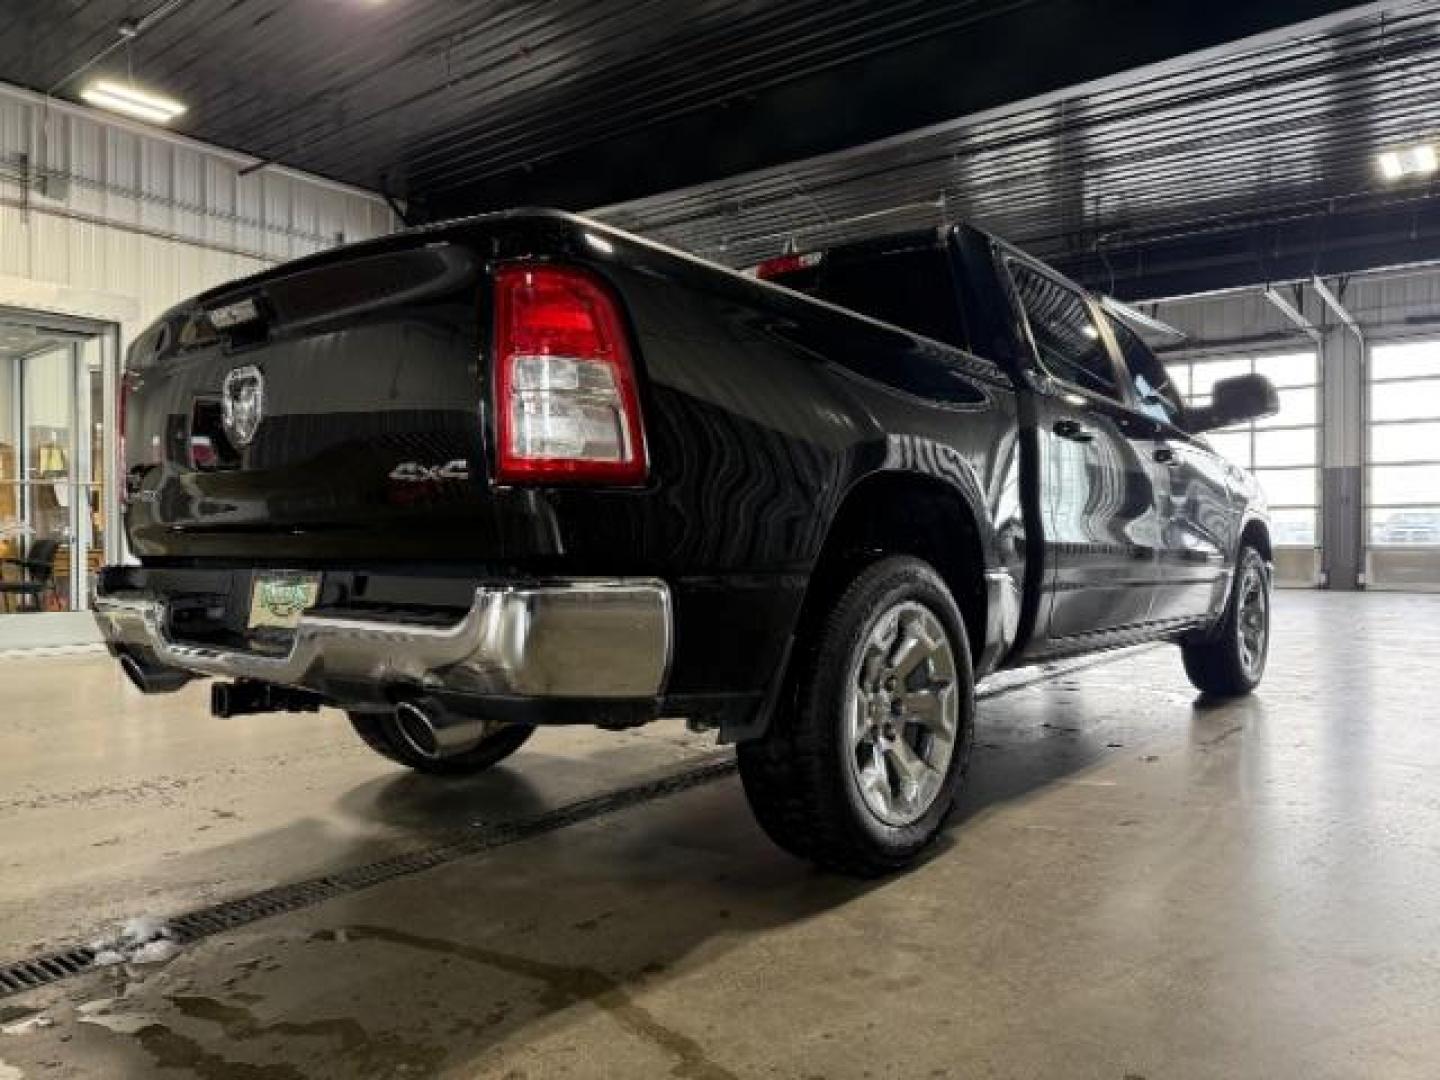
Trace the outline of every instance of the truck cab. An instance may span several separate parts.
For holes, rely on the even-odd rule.
[[[1027,552],[1021,613],[998,665],[1009,666],[1182,632],[1213,621],[1230,585],[1235,550],[1246,529],[1270,558],[1264,498],[1252,476],[1216,455],[1203,433],[1274,407],[1265,387],[1247,376],[1219,392],[1229,396],[1228,414],[1187,407],[1142,332],[1182,336],[1125,306],[1094,295],[1013,246],[968,225],[887,237],[821,253],[784,256],[755,268],[758,276],[939,340],[1002,367],[1015,390],[1021,466],[1017,495],[1027,527],[1014,538]]]

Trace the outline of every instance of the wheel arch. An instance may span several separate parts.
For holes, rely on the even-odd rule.
[[[1236,559],[1238,564],[1239,550],[1249,544],[1255,546],[1267,563],[1273,563],[1273,547],[1268,523],[1260,517],[1252,516],[1243,525],[1237,546]]]
[[[924,440],[890,439],[885,446],[883,463],[849,481],[835,500],[810,559],[805,587],[786,641],[757,707],[744,718],[721,722],[722,742],[741,742],[764,736],[789,687],[797,656],[828,609],[825,602],[869,564],[887,555],[912,555],[932,565],[953,595],[962,617],[977,678],[993,670],[1016,639],[1024,580],[1017,568],[999,566],[995,532],[985,511],[981,486],[967,462],[952,449]]]
[[[849,487],[831,519],[814,564],[799,615],[796,636],[801,639],[823,614],[825,601],[865,566],[887,555],[905,554],[921,558],[935,568],[954,598],[964,621],[973,661],[978,664],[989,639],[990,602],[987,591],[989,532],[967,493],[956,483],[924,473],[906,470],[882,470],[868,474]]]

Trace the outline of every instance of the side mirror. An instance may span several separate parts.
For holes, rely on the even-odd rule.
[[[1270,417],[1279,412],[1280,406],[1278,392],[1269,378],[1256,374],[1247,374],[1221,380],[1214,385],[1211,405],[1191,409],[1188,414],[1189,426],[1192,431],[1203,432],[1222,428],[1238,423]]]

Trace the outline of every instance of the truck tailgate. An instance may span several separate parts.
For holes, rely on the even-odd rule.
[[[141,556],[176,555],[266,561],[277,559],[403,559],[413,553],[444,558],[449,537],[456,557],[478,555],[476,521],[487,516],[479,275],[475,258],[464,245],[417,242],[411,249],[343,257],[252,279],[175,310],[137,341],[127,362],[125,405],[126,486],[132,547]]]

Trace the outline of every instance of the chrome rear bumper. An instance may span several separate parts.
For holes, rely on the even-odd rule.
[[[95,616],[112,650],[122,654],[144,649],[150,662],[200,675],[257,680],[329,693],[346,686],[395,687],[486,696],[591,699],[631,699],[657,697],[664,691],[673,647],[670,591],[660,579],[619,579],[577,579],[520,586],[495,585],[476,588],[470,608],[458,622],[445,626],[309,613],[302,616],[286,655],[266,655],[174,640],[170,635],[165,598],[140,592],[96,593]]]

